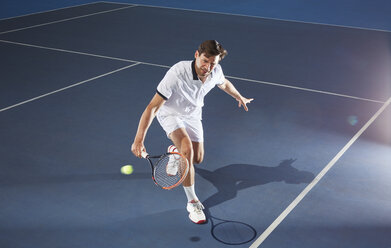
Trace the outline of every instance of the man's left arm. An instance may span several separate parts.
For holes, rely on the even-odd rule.
[[[239,104],[238,105],[240,108],[242,105],[246,112],[247,111],[248,111],[247,105],[246,104],[251,102],[254,99],[252,98],[247,98],[243,97],[230,81],[226,79],[224,79],[224,83],[220,85],[218,85],[218,87],[237,100]]]

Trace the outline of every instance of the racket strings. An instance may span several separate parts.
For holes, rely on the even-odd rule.
[[[169,154],[171,155],[165,156],[160,159],[155,166],[154,176],[157,184],[164,188],[172,188],[176,186],[183,181],[187,173],[188,167],[186,159],[179,155],[173,154]]]

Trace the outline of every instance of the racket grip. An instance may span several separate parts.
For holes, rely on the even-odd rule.
[[[146,157],[147,159],[148,153],[144,151],[143,151],[141,153],[141,157],[145,159]]]

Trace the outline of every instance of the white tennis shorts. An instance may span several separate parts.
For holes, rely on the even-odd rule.
[[[198,142],[203,142],[203,128],[201,120],[200,120],[196,118],[187,118],[179,116],[173,116],[169,115],[167,116],[163,116],[157,115],[157,119],[160,124],[166,133],[168,138],[170,138],[170,134],[174,131],[180,128],[185,128],[189,136],[191,141]]]

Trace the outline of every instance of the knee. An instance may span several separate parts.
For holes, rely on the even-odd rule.
[[[191,143],[190,144],[184,145],[183,144],[180,150],[181,154],[185,156],[185,157],[189,159],[190,158],[192,158],[193,160],[194,154]],[[192,162],[191,160],[190,162]]]

